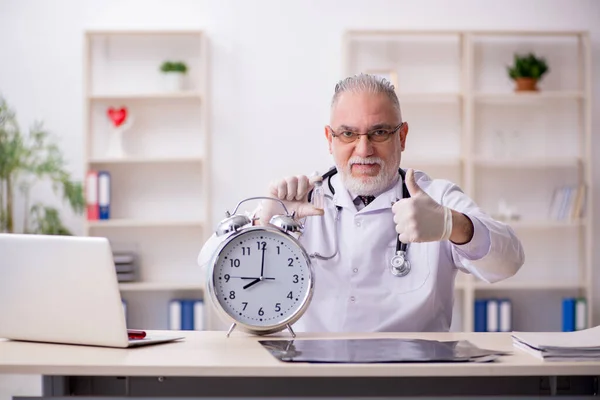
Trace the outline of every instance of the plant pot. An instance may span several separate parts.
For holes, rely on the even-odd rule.
[[[184,74],[180,72],[167,72],[163,74],[163,79],[164,89],[169,92],[177,92],[182,90],[183,88]]]
[[[518,91],[538,91],[537,84],[537,80],[533,78],[515,78],[516,86],[515,90]]]

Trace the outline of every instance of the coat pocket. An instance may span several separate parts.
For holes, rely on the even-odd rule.
[[[387,265],[389,277],[391,280],[389,287],[393,293],[398,294],[408,293],[419,290],[425,285],[431,274],[431,267],[428,247],[426,243],[409,243],[407,249],[407,258],[410,265],[410,271],[404,276],[396,276],[392,274],[391,260],[396,255],[396,246],[395,243],[387,248]]]

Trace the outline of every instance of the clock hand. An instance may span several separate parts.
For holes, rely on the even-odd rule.
[[[254,279],[252,280],[257,279],[261,280],[261,278],[260,277],[256,277],[234,276],[230,276],[230,278],[237,278],[245,280]],[[263,277],[262,280],[275,280],[275,278],[273,277]]]
[[[246,289],[252,286],[261,281],[261,280],[262,279],[258,278],[249,283],[242,287],[244,288],[242,289]]]
[[[265,253],[266,249],[264,247],[262,250],[263,254],[262,252],[261,270],[260,277],[263,278],[264,274],[263,275],[264,267]]]
[[[250,279],[267,280],[275,280],[275,278],[273,277],[261,277],[263,278],[257,277],[242,277],[240,278],[246,280]]]

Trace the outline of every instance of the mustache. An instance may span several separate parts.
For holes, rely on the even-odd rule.
[[[381,158],[377,157],[368,157],[366,158],[355,156],[351,158],[350,158],[347,165],[350,169],[354,164],[376,164],[382,167],[383,167],[385,163],[384,162]]]

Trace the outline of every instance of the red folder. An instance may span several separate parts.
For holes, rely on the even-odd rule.
[[[99,220],[99,206],[98,183],[98,175],[97,171],[88,171],[86,178],[85,191],[86,195],[87,217],[88,220]]]

